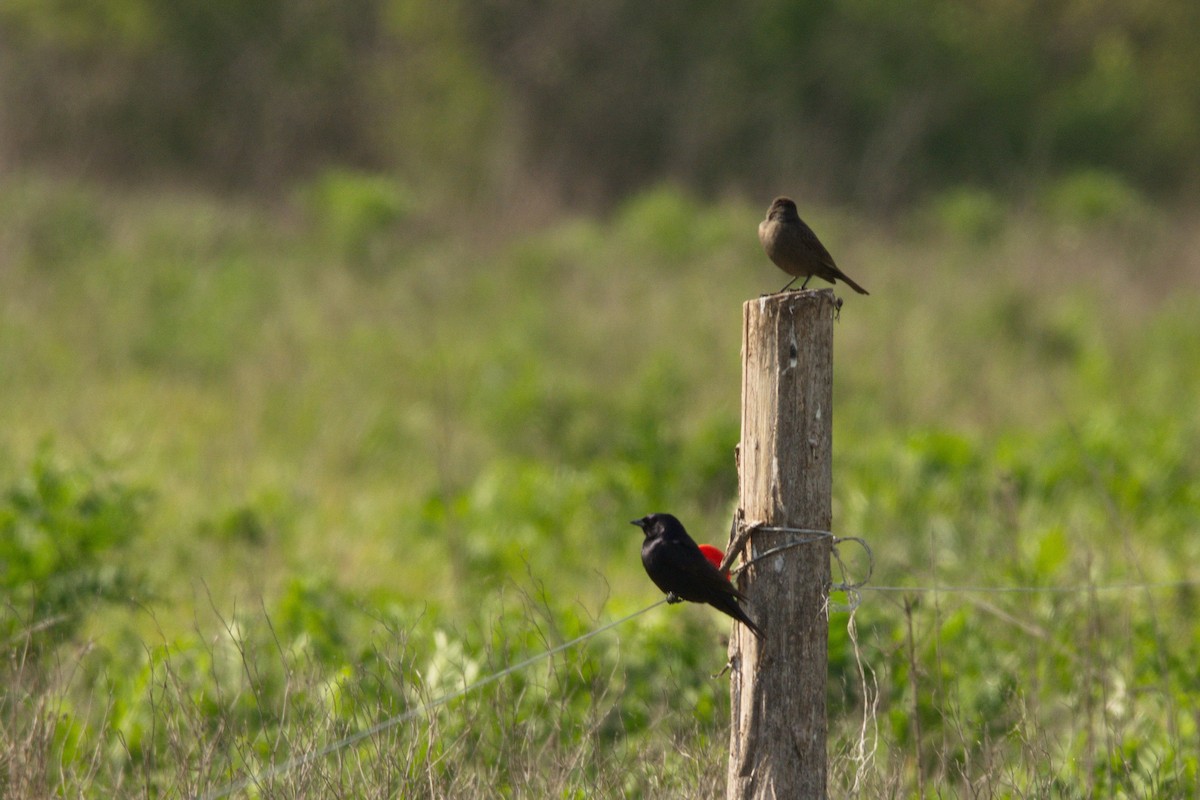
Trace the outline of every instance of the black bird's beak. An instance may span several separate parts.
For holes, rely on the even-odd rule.
[[[645,529],[646,522],[644,518],[642,519],[633,520],[629,523],[643,529]]]

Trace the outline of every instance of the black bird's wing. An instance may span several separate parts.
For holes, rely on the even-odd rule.
[[[646,561],[647,570],[655,584],[665,592],[670,592],[687,601],[705,603],[723,596],[742,600],[746,599],[721,572],[712,565],[693,542],[659,540],[651,544]]]
[[[761,630],[739,605],[738,601],[748,599],[709,561],[675,518],[668,515],[653,515],[637,522],[646,532],[641,555],[646,572],[659,589],[687,601],[708,604],[748,626],[760,639],[765,637]]]

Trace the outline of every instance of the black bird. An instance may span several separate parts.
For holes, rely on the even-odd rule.
[[[738,600],[747,600],[720,571],[708,561],[678,519],[671,514],[655,513],[631,522],[643,530],[645,536],[641,552],[642,561],[647,573],[655,584],[668,595],[668,602],[676,603],[684,600],[708,604],[743,623],[760,639],[766,639],[758,625],[739,607]]]

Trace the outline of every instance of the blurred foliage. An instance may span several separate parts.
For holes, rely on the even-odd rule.
[[[867,203],[887,203],[918,188],[971,181],[1006,189],[1049,172],[1087,167],[1108,168],[1158,190],[1196,179],[1194,143],[1200,133],[1199,64],[1188,33],[1200,23],[1196,7],[1175,1],[1135,6],[1118,2],[1085,3],[928,2],[902,4],[857,0],[829,3],[761,2],[749,7],[724,4],[612,2],[587,9],[546,10],[525,0],[499,0],[483,5],[486,23],[478,28],[505,83],[532,108],[528,123],[539,150],[574,166],[599,157],[610,189],[625,190],[650,176],[667,176],[713,190],[733,182],[764,194],[800,182]]]
[[[399,0],[208,2],[165,0],[105,0],[99,3],[17,1],[0,7],[0,98],[26,109],[19,120],[7,118],[0,135],[8,162],[31,160],[93,170],[114,177],[177,175],[223,187],[251,190],[284,186],[327,165],[389,167],[432,187],[431,175],[444,183],[464,173],[459,190],[473,190],[487,152],[468,142],[490,118],[495,99],[459,34],[455,6]]]
[[[1122,228],[1129,232],[1146,231],[1157,223],[1150,203],[1134,188],[1114,174],[1095,171],[1086,171],[1065,176],[1047,187],[1042,202],[1050,218],[1078,229],[1102,225]]]
[[[48,443],[43,444],[31,465],[0,494],[0,586],[4,599],[0,614],[0,637],[13,642],[31,638],[30,651],[43,650],[43,643],[70,640],[100,602],[132,601],[139,587],[138,575],[123,556],[141,530],[146,492],[122,484],[103,463],[90,467],[72,467],[61,463]]]
[[[283,209],[182,192],[147,195],[22,174],[0,186],[0,360],[8,383],[0,398],[0,557],[6,602],[0,665],[0,795],[197,795],[297,758],[290,771],[261,779],[263,796],[715,796],[723,780],[729,706],[721,669],[728,620],[706,608],[663,605],[579,646],[392,726],[388,721],[656,601],[629,519],[656,510],[677,512],[698,540],[722,544],[736,490],[733,450],[738,438],[739,303],[781,283],[753,239],[760,207],[704,203],[676,184],[634,194],[605,218],[568,218],[534,232],[481,241],[426,228],[409,182],[334,169],[303,183]],[[830,616],[831,784],[877,797],[929,787],[993,796],[1187,796],[1197,789],[1195,697],[1200,688],[1194,565],[1200,557],[1200,360],[1195,225],[1111,172],[1079,171],[1049,182],[1027,208],[983,187],[938,192],[893,228],[835,208],[806,213],[840,259],[872,288],[871,298],[847,298],[836,331],[834,520],[838,534],[863,536],[874,551],[874,588],[865,588],[852,632],[842,611]],[[851,580],[866,574],[865,556],[844,541]],[[380,730],[331,754],[324,748],[382,723]],[[1030,589],[961,594],[954,585]]]
[[[992,242],[1002,234],[1007,221],[1007,207],[994,193],[976,188],[959,187],[937,194],[927,202],[921,219],[915,221],[923,228],[950,234],[981,245]]]
[[[7,164],[36,160],[122,176],[170,174],[248,189],[285,186],[330,167],[385,171],[443,207],[465,198],[535,196],[546,189],[569,200],[612,203],[667,178],[709,196],[733,188],[763,197],[790,187],[886,209],[916,195],[966,183],[1007,193],[1057,176],[1092,170],[1111,173],[1155,196],[1194,188],[1200,173],[1200,56],[1193,44],[1200,6],[1178,0],[1074,2],[836,0],[828,3],[761,0],[748,6],[689,0],[549,5],[523,0],[468,3],[425,0],[274,0],[252,3],[200,0],[107,0],[91,3],[13,0],[0,8],[0,100],[23,111],[0,122],[0,143]]]
[[[411,213],[417,201],[410,192],[384,176],[354,173],[344,170],[327,170],[305,188],[304,199],[309,215],[329,239],[333,247],[342,251],[349,262],[357,265],[381,267],[395,255],[386,245],[393,239],[396,227]]]

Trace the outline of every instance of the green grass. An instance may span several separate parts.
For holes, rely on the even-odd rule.
[[[784,283],[753,239],[761,207],[698,204],[667,188],[631,200],[609,219],[563,219],[538,231],[462,233],[383,180],[338,173],[278,209],[178,193],[148,196],[24,177],[0,189],[0,472],[6,662],[0,785],[11,796],[198,794],[341,738],[656,600],[629,519],[657,509],[676,512],[700,540],[722,542],[735,496],[741,302]],[[1195,580],[1200,512],[1200,277],[1194,216],[1155,209],[1117,185],[1084,175],[1020,210],[970,191],[936,201],[889,226],[829,207],[801,210],[846,270],[873,293],[848,297],[836,330],[835,531],[871,542],[877,586],[1079,586]],[[861,767],[863,796],[912,796],[939,788],[999,797],[1192,796],[1198,786],[1194,588],[1039,594],[865,593],[856,620],[867,693],[847,636],[847,614],[831,616],[830,710],[832,795],[850,794],[863,719],[875,756]],[[722,788],[729,705],[721,668],[723,619],[698,608],[661,607],[590,644],[345,750],[273,778],[264,795],[315,792],[337,796],[711,796]]]

